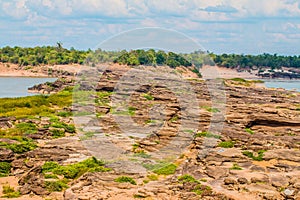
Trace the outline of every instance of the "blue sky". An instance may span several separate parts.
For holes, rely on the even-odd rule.
[[[289,55],[300,55],[300,0],[0,0],[0,46],[22,46],[55,45],[57,41],[61,41],[64,47],[80,49],[94,48],[101,42],[112,36],[131,29],[147,27],[160,27],[181,32],[192,38],[200,44],[207,50],[217,53],[243,53],[247,54],[274,53]]]

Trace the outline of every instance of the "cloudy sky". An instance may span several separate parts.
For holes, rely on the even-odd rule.
[[[272,53],[295,55],[300,55],[300,0],[0,0],[0,46],[16,46],[55,45],[57,41],[61,41],[65,47],[70,48],[83,49],[94,48],[101,42],[119,33],[137,28],[150,27],[159,27],[179,31],[198,42],[207,50],[217,53],[243,53],[247,54]]]

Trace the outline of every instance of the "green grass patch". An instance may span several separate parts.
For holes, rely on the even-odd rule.
[[[146,177],[151,181],[157,181],[158,179],[158,175],[154,174],[150,174]]]
[[[154,98],[154,97],[148,93],[144,94],[143,93],[143,97],[150,101],[155,99]]]
[[[171,163],[172,164],[168,164],[158,169],[153,170],[153,172],[159,175],[167,175],[174,174],[177,168],[177,166],[175,164]]]
[[[232,167],[231,166],[230,170],[242,170],[242,168],[236,163],[234,163]]]
[[[207,111],[213,113],[217,113],[221,111],[219,109],[208,106],[201,106],[201,108],[205,109]]]
[[[144,158],[149,158],[152,156],[146,153],[146,152],[142,150],[143,151],[137,152],[132,156]]]
[[[249,151],[243,151],[242,154],[256,161],[261,161],[263,160],[264,152],[266,152],[266,150],[260,150],[257,152],[257,156],[254,156],[254,153]]]
[[[217,145],[220,147],[225,148],[233,148],[234,146],[234,142],[232,141],[223,141],[225,142],[221,142]]]
[[[10,173],[11,167],[11,163],[5,162],[0,162],[0,177],[5,177],[9,175]]]
[[[191,183],[201,183],[192,176],[188,174],[184,174],[186,175],[179,176],[178,179],[179,182],[182,183],[190,182]]]
[[[249,128],[245,128],[245,131],[250,134],[253,135],[254,133],[254,131]]]
[[[17,198],[21,196],[19,195],[21,195],[19,191],[17,191],[12,187],[8,185],[4,185],[3,187],[2,185],[3,193],[4,195],[1,197],[8,198]]]
[[[196,133],[194,137],[196,138],[197,137],[201,137],[214,138],[219,139],[222,137],[219,135],[208,132],[204,131],[206,132],[202,132]]]
[[[42,167],[42,172],[45,174],[49,172],[50,172],[56,175],[62,175],[65,177],[63,178],[71,179],[75,179],[87,172],[104,172],[112,170],[104,167],[104,162],[97,159],[93,157],[78,163],[62,166],[55,162],[46,162]]]
[[[0,147],[6,148],[11,150],[15,153],[17,153],[19,154],[27,152],[33,150],[37,147],[36,143],[31,139],[24,137],[19,137],[15,136],[17,137],[11,137],[8,139],[16,140],[16,143],[12,143],[12,144],[4,142],[0,142]]]
[[[95,134],[94,132],[85,132],[83,136],[80,137],[80,140],[87,140],[93,137]]]
[[[68,184],[67,186],[68,180],[64,179],[66,180],[50,181],[45,181],[45,186],[48,191],[53,192],[59,192],[63,191],[63,190],[68,188]]]
[[[27,123],[23,122],[25,123],[20,123],[16,125],[16,129],[20,131],[22,135],[23,134],[33,134],[37,133],[38,130],[35,124],[33,123]]]
[[[122,176],[117,178],[113,181],[120,183],[126,183],[127,182],[133,185],[136,185],[137,184],[135,180],[133,178],[125,176]]]

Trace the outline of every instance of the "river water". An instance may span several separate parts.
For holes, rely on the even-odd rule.
[[[26,90],[30,87],[37,84],[48,82],[53,82],[57,79],[55,78],[38,78],[18,77],[0,77],[0,98],[9,97],[20,97],[24,96],[35,95],[34,93],[30,93]],[[300,92],[300,80],[283,80],[267,79],[263,79],[264,83],[265,86],[269,88],[283,88],[289,90],[296,90]]]
[[[38,78],[20,77],[0,77],[0,98],[9,97],[18,97],[34,95],[36,94],[30,93],[27,91],[29,87],[31,87],[37,84],[48,82],[53,82],[57,79],[55,78]]]

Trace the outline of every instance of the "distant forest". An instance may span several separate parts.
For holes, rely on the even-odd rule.
[[[64,48],[60,42],[55,46],[48,46],[28,48],[18,47],[6,47],[0,48],[0,62],[5,63],[13,63],[22,66],[52,65],[57,64],[92,64],[92,65],[103,62],[112,62],[129,65],[153,65],[151,66],[167,65],[173,68],[180,66],[190,66],[194,65],[198,67],[204,64],[208,64],[211,65],[215,63],[220,66],[235,68],[269,67],[273,69],[283,67],[291,67],[300,68],[300,56],[283,56],[275,54],[273,55],[269,54],[253,55],[224,54],[220,55],[198,51],[187,54],[177,54],[173,52],[156,51],[152,49],[147,50],[115,51],[106,51],[99,49],[94,51],[90,50],[85,51],[81,50],[75,50],[74,48],[68,49]]]

